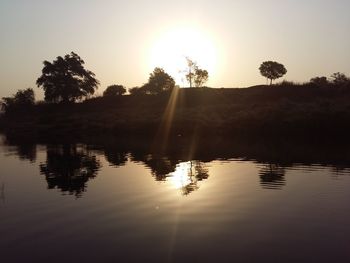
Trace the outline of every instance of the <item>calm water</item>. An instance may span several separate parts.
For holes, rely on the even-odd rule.
[[[122,147],[118,144],[91,145],[71,143],[67,144],[57,144],[11,143],[2,138],[0,145],[0,262],[350,262],[350,160],[347,148],[334,152],[334,148],[321,150],[310,147],[281,145],[231,146],[222,151],[214,148],[201,151],[202,155],[186,155],[194,159],[185,158],[186,148],[164,154],[154,153],[146,147]]]

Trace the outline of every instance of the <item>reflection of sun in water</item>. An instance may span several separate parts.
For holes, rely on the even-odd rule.
[[[175,171],[173,173],[169,174],[170,178],[169,179],[172,184],[176,189],[180,189],[188,185],[192,182],[190,176],[192,167],[191,162],[184,162],[179,164],[178,164]]]
[[[152,69],[156,67],[161,67],[172,76],[179,85],[186,85],[184,75],[181,71],[186,70],[187,67],[185,57],[189,57],[193,61],[197,62],[200,68],[205,69],[209,72],[209,79],[214,73],[217,62],[217,49],[210,37],[199,30],[188,27],[184,27],[168,31],[161,35],[153,45],[150,54],[149,62]]]

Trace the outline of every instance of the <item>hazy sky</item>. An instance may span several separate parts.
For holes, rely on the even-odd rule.
[[[94,72],[101,83],[99,94],[110,84],[122,84],[128,87],[139,86],[146,82],[149,74],[157,63],[163,67],[181,83],[181,77],[179,71],[185,67],[185,56],[193,57],[203,68],[209,69],[210,79],[208,85],[214,87],[244,87],[257,84],[265,83],[265,79],[259,75],[258,67],[264,60],[273,60],[283,63],[288,71],[285,79],[301,82],[320,75],[328,76],[334,72],[350,73],[350,0],[221,0],[179,0],[175,1],[159,0],[54,0],[0,0],[0,72],[1,84],[0,97],[10,95],[23,88],[33,87],[40,98],[43,94],[35,85],[35,81],[40,75],[44,60],[51,61],[60,55],[64,55],[72,51],[77,53],[86,61],[86,68]]]

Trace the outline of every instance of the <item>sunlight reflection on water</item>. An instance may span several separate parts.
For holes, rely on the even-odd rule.
[[[346,262],[349,257],[347,246],[350,233],[348,207],[350,179],[349,166],[346,159],[335,159],[331,162],[322,164],[316,160],[315,164],[304,162],[286,163],[265,159],[221,156],[217,159],[199,159],[185,160],[172,155],[156,155],[148,152],[129,151],[124,149],[95,147],[82,144],[52,145],[39,145],[27,143],[22,145],[8,145],[4,143],[0,148],[0,196],[1,200],[0,229],[2,236],[0,247],[4,248],[3,257],[9,262],[20,262],[26,259],[35,262],[42,262],[51,257],[50,262],[62,262],[67,254],[59,251],[74,251],[70,257],[75,260],[87,262],[112,261],[137,262],[141,260],[156,262],[192,262],[198,260],[202,262],[232,262],[233,258],[239,262],[261,262],[261,258],[274,262],[309,262],[317,258],[317,262],[328,262],[336,256],[337,262]],[[316,257],[312,250],[318,250]]]

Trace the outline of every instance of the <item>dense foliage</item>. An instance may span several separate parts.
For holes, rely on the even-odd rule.
[[[281,77],[287,73],[287,71],[283,64],[273,61],[267,61],[262,63],[259,69],[262,76],[263,76],[270,80],[270,86],[272,83],[272,81]]]
[[[3,110],[7,113],[18,110],[26,109],[29,107],[33,106],[35,103],[35,98],[33,89],[30,88],[22,90],[18,90],[16,94],[15,94],[11,97],[4,97],[3,96],[1,105]]]
[[[157,95],[165,92],[169,92],[173,90],[175,87],[175,82],[173,78],[161,68],[155,68],[153,72],[150,75],[148,82],[141,87],[139,88],[137,87],[130,89],[130,94],[135,95],[143,94],[150,95]]]
[[[95,77],[94,73],[84,68],[85,63],[76,53],[72,52],[63,57],[59,56],[52,62],[44,61],[44,66],[42,70],[42,75],[37,80],[38,87],[42,87],[44,89],[45,97],[45,101],[50,102],[73,102],[93,94],[97,88],[99,84],[98,80]]]
[[[106,97],[111,97],[120,96],[126,93],[126,88],[124,86],[120,85],[111,85],[107,87],[107,89],[103,92],[103,96]]]

